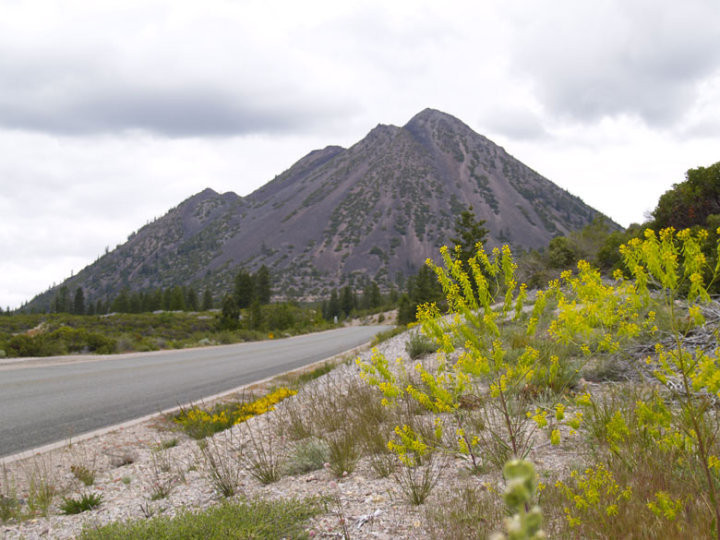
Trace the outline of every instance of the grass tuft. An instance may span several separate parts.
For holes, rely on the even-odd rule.
[[[78,499],[66,497],[63,498],[63,501],[60,505],[61,512],[65,515],[69,515],[78,514],[98,507],[102,502],[102,495],[94,493],[84,494]]]
[[[304,528],[307,520],[321,512],[323,508],[320,499],[311,498],[304,500],[291,499],[274,501],[258,500],[244,503],[224,502],[220,505],[201,511],[189,511],[183,512],[174,517],[158,516],[147,520],[112,524],[101,527],[86,528],[80,537],[83,540],[154,540],[160,538],[176,538],[206,540],[224,540],[228,538],[248,539],[253,538],[308,538]]]

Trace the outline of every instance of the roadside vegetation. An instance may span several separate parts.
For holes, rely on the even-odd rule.
[[[539,538],[541,516],[544,511],[551,536],[589,538],[720,537],[720,422],[716,407],[720,391],[720,359],[718,355],[718,304],[712,302],[708,290],[717,284],[719,265],[702,254],[708,232],[666,229],[657,234],[650,229],[619,248],[628,275],[618,270],[609,282],[586,261],[579,261],[575,272],[566,270],[529,302],[526,287],[515,280],[516,265],[507,247],[488,256],[481,249],[466,263],[444,250],[442,268],[431,264],[445,292],[451,317],[441,317],[434,305],[422,306],[418,315],[423,335],[435,341],[440,353],[431,363],[418,363],[412,371],[378,354],[360,366],[368,383],[382,392],[382,405],[390,410],[416,403],[430,418],[423,424],[397,423],[387,444],[400,463],[408,497],[413,504],[423,504],[444,467],[436,464],[446,455],[465,456],[471,474],[503,473],[506,487],[504,502],[516,515],[505,523],[512,538]],[[527,461],[544,445],[577,449],[567,470],[547,470],[540,488],[532,463]],[[477,533],[482,537],[503,526],[497,522]],[[502,505],[504,500],[496,496],[494,505]],[[715,330],[704,327],[710,318]],[[717,262],[720,242],[714,248]]]
[[[203,312],[116,313],[104,315],[75,315],[64,313],[36,314],[15,314],[8,316],[0,316],[0,356],[15,357],[43,356],[86,353],[105,354],[175,349],[269,339],[328,329],[334,326],[322,320],[314,309],[287,304],[270,304],[260,308],[259,313],[264,322],[259,328],[249,328],[239,323],[234,329],[224,328],[221,323],[221,315],[213,311]],[[237,315],[247,317],[244,310]]]
[[[186,511],[173,518],[162,516],[153,517],[148,520],[125,523],[115,523],[101,527],[88,529],[79,537],[84,540],[102,539],[135,540],[166,538],[196,539],[201,540],[211,539],[224,540],[228,538],[246,539],[261,538],[292,538],[296,539],[309,538],[304,526],[307,519],[323,511],[322,500],[318,499],[301,500],[232,502],[228,501],[204,511]]]

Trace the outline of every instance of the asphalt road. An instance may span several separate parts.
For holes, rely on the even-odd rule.
[[[213,395],[327,358],[368,342],[375,334],[390,327],[382,326],[352,327],[276,340],[203,348],[112,356],[53,357],[34,360],[0,364],[0,457],[6,456],[110,426]]]

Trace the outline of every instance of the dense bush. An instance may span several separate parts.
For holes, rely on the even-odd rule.
[[[6,341],[4,347],[8,356],[28,357],[58,355],[72,353],[93,352],[99,354],[108,354],[116,351],[116,340],[96,332],[92,332],[85,329],[77,329],[64,326],[53,331],[32,336],[24,334],[14,335]]]

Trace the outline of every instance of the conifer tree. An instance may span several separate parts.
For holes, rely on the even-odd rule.
[[[263,264],[254,276],[255,288],[255,295],[260,304],[266,304],[270,303],[271,295],[271,282],[269,269]]]
[[[73,313],[76,314],[81,315],[85,314],[86,309],[85,308],[85,303],[84,292],[82,287],[77,287],[74,297],[73,308]]]
[[[195,290],[192,286],[187,287],[186,302],[186,309],[190,311],[198,311],[198,301],[197,294]]]
[[[340,304],[337,291],[338,290],[332,289],[328,305],[327,314],[326,320],[331,320],[335,317],[340,315]]]
[[[252,275],[244,269],[239,271],[235,278],[234,297],[239,308],[248,308],[254,299],[255,285]]]
[[[347,318],[350,314],[356,306],[356,300],[351,286],[347,285],[342,290],[340,301],[340,309]]]
[[[237,329],[240,312],[236,302],[232,295],[227,294],[224,298],[222,303],[220,323],[221,329],[227,329],[232,330]]]
[[[484,220],[477,220],[471,206],[458,215],[455,222],[455,238],[451,238],[451,242],[455,245],[455,249],[459,249],[460,260],[466,265],[468,260],[477,252],[477,243],[484,244],[489,230],[482,226],[487,222]]]
[[[174,286],[171,291],[169,309],[172,311],[183,311],[186,309],[185,296],[183,288],[179,286]]]
[[[212,294],[209,288],[206,288],[204,292],[202,304],[202,309],[203,311],[207,311],[213,308],[213,301]]]

